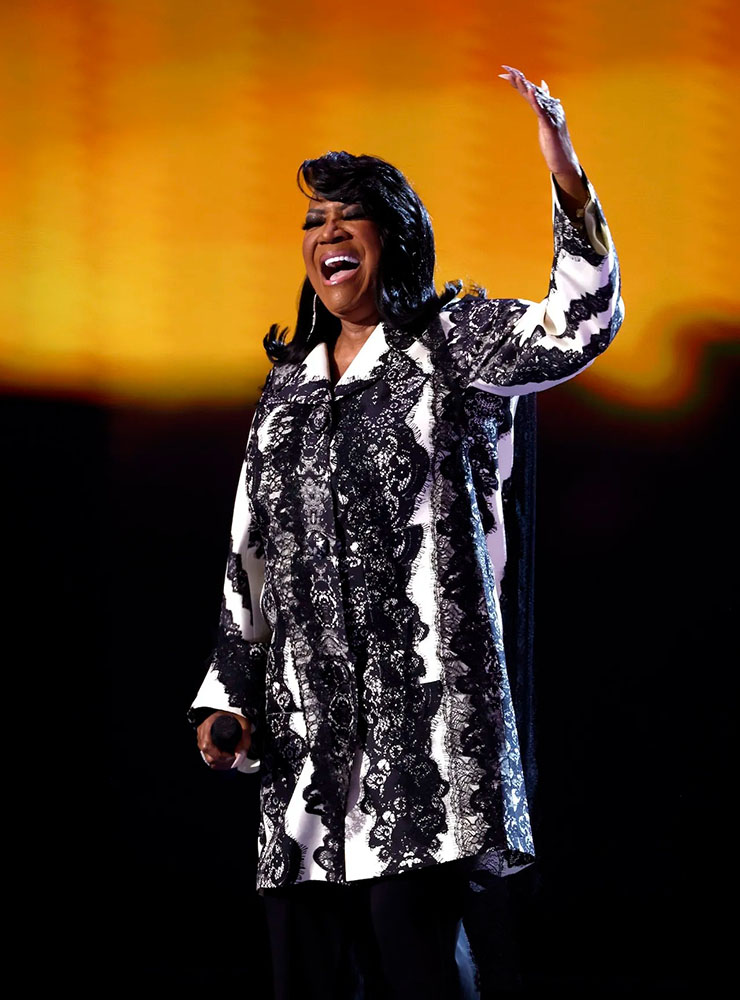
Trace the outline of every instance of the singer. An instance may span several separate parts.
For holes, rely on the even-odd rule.
[[[267,912],[278,998],[352,998],[357,967],[364,977],[365,998],[459,997],[454,950],[466,886],[485,871],[505,875],[532,863],[534,855],[521,755],[504,651],[507,592],[507,531],[520,512],[510,509],[508,485],[515,473],[516,411],[526,396],[577,376],[605,350],[623,322],[619,264],[597,196],[574,152],[561,103],[512,67],[501,76],[536,115],[541,152],[551,177],[555,253],[546,297],[539,302],[464,294],[451,283],[439,295],[433,284],[435,253],[430,216],[400,170],[376,157],[335,152],[302,163],[298,180],[308,199],[302,242],[306,274],[293,337],[274,325],[264,340],[272,365],[254,416],[237,492],[217,647],[191,712],[201,752],[210,768],[260,768],[261,794],[258,881]],[[231,753],[217,749],[210,728],[224,712],[238,720],[242,735]]]

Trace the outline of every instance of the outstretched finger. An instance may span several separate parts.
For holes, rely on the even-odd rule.
[[[511,75],[511,77],[521,80],[525,80],[526,78],[520,69],[505,64],[501,64],[503,69],[507,71],[507,74]]]
[[[534,93],[535,87],[525,76],[521,71],[513,67],[502,64],[503,68],[508,72],[504,74],[499,74],[500,78],[508,80],[513,87],[527,100],[536,112],[540,111]]]
[[[565,117],[561,103],[558,99],[551,96],[547,82],[542,79],[542,85],[538,87],[527,79],[522,72],[513,67],[502,64],[503,68],[507,70],[507,74],[498,74],[503,78],[508,79],[512,84],[527,100],[541,121],[554,128],[561,129],[565,123]]]

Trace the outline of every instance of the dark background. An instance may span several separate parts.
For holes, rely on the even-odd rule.
[[[2,401],[15,470],[7,487],[25,517],[8,522],[23,559],[15,594],[24,616],[9,621],[8,638],[21,637],[20,650],[7,661],[20,690],[9,703],[43,718],[44,758],[35,770],[11,768],[24,794],[17,861],[25,890],[19,920],[44,939],[57,983],[61,967],[74,985],[145,983],[164,991],[251,985],[251,996],[264,995],[265,939],[253,884],[256,855],[256,781],[237,774],[211,774],[202,763],[184,715],[205,671],[218,614],[232,503],[251,413],[249,406],[163,410],[63,398],[6,394]],[[737,660],[731,633],[737,611],[732,554],[736,441],[733,401],[738,360],[726,348],[704,358],[699,391],[683,410],[649,416],[605,409],[574,382],[541,394],[539,401],[536,612],[539,789],[534,820],[539,860],[536,867],[506,880],[478,913],[492,928],[488,962],[502,991],[678,990],[718,977],[731,949],[725,904],[733,900],[735,782],[729,776],[732,692]]]

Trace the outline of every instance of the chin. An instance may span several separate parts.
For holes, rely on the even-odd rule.
[[[327,297],[319,296],[324,306],[331,314],[340,319],[345,318],[350,319],[352,314],[358,312],[358,304],[354,301],[346,300],[341,298]]]

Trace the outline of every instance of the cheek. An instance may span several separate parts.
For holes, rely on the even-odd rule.
[[[316,268],[314,261],[314,254],[315,248],[313,243],[309,238],[303,241],[302,251],[306,275],[315,292],[320,295],[322,294],[324,287],[321,281],[320,275]]]
[[[379,234],[375,231],[369,248],[370,252],[369,256],[372,262],[372,272],[373,280],[376,279],[380,263],[382,251],[382,246]]]
[[[376,282],[379,270],[381,256],[380,247],[378,246],[376,250],[374,250],[371,260],[371,278],[373,283]]]
[[[307,270],[307,272],[312,263],[312,251],[309,239],[304,239],[302,246],[302,251],[304,263]]]

